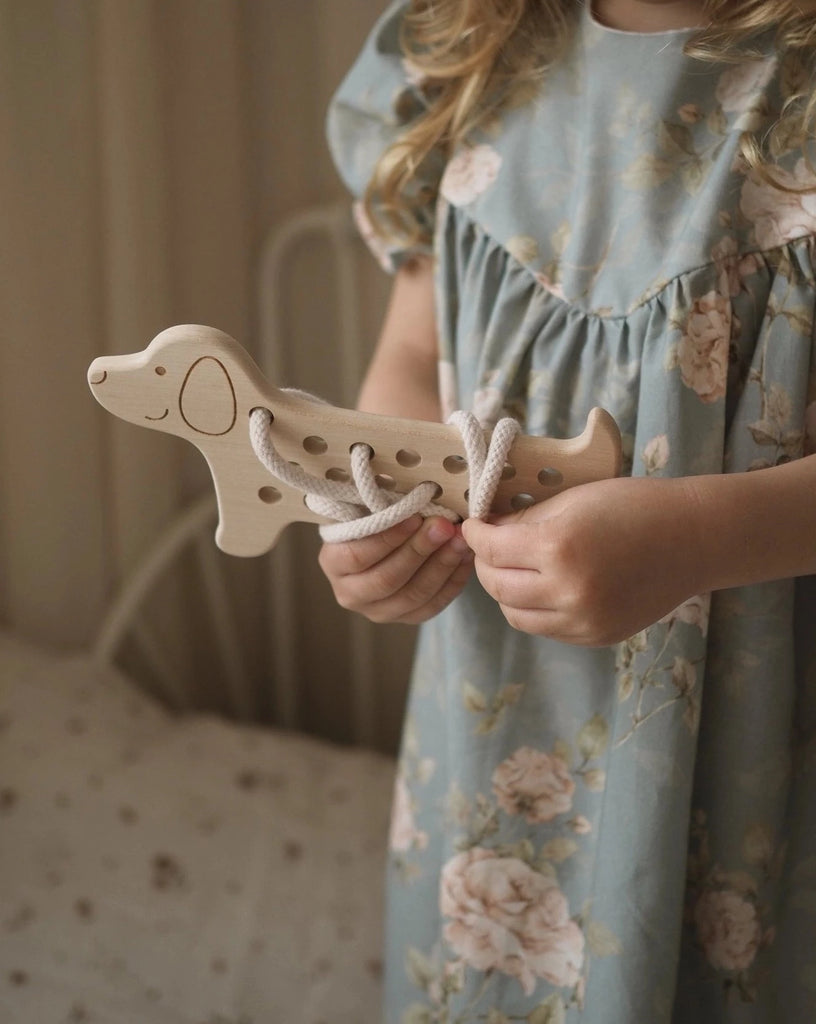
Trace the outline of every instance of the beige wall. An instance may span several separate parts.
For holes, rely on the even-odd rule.
[[[18,0],[0,0],[0,554],[0,620],[28,636],[57,646],[80,647],[89,643],[107,598],[156,531],[185,497],[209,485],[202,461],[183,442],[118,423],[96,406],[85,385],[85,368],[96,354],[139,350],[163,327],[180,322],[212,323],[251,346],[257,324],[254,278],[256,256],[265,232],[296,209],[343,195],[324,144],[323,124],[327,100],[383,4],[379,0]],[[318,636],[343,635],[348,627],[309,568],[298,601],[298,637],[314,694],[312,727],[331,733],[337,699],[337,658],[316,652]],[[399,724],[400,680],[379,709],[385,746],[393,744]],[[306,364],[321,359],[319,337],[296,340]],[[410,640],[387,632],[397,646],[402,667]],[[325,616],[318,630],[312,609]]]

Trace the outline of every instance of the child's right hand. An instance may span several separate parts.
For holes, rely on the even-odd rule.
[[[461,528],[440,517],[421,518],[417,515],[379,534],[351,542],[324,544],[318,560],[332,587],[336,599],[343,608],[360,613],[373,622],[421,623],[439,613],[461,592],[473,569],[473,555],[461,535]]]

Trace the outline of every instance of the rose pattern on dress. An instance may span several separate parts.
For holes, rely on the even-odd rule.
[[[412,849],[424,849],[428,842],[428,834],[417,829],[415,821],[410,791],[402,773],[398,773],[395,782],[389,837],[389,846],[392,851],[399,852],[406,852]]]
[[[571,809],[575,786],[566,763],[560,756],[523,746],[498,765],[492,777],[493,789],[500,807],[510,815],[522,815],[529,824],[544,823]]]
[[[720,292],[723,296],[729,296],[733,299],[743,291],[747,291],[746,280],[758,271],[762,259],[753,253],[743,254],[737,241],[732,235],[726,235],[712,248],[711,255],[715,265],[719,272],[718,284]]]
[[[661,619],[659,623],[670,625],[677,621],[699,628],[703,636],[707,636],[708,630],[711,594],[692,596]]]
[[[602,760],[608,749],[609,727],[602,715],[594,715],[580,727],[571,742],[559,738],[551,753],[522,746],[500,761],[492,773],[494,801],[479,792],[470,800],[454,780],[445,799],[447,824],[463,831],[455,843],[456,853],[445,862],[437,900],[445,923],[442,934],[446,944],[425,952],[409,947],[405,967],[415,985],[425,992],[428,1003],[412,1003],[408,1019],[433,1024],[449,1021],[450,1001],[469,986],[478,992],[468,998],[468,1011],[456,1017],[460,1024],[475,1024],[490,1007],[492,979],[502,974],[517,979],[523,995],[545,994],[530,1019],[546,1019],[546,1013],[565,1014],[570,1006],[582,1009],[591,957],[620,955],[621,942],[602,922],[589,917],[590,899],[586,899],[578,912],[571,915],[567,896],[558,880],[558,868],[579,853],[580,844],[593,842],[592,806],[607,782]],[[484,736],[495,731],[508,701],[515,704],[525,687],[521,684],[507,684],[491,696],[467,683],[463,688],[464,707],[481,722],[474,735]],[[501,811],[524,822],[526,834],[513,843],[501,842]],[[573,813],[578,780],[584,785],[586,813]],[[549,830],[541,843],[541,826],[558,823],[558,835]],[[555,988],[548,995],[544,984]]]
[[[698,807],[692,815],[688,861],[687,919],[696,948],[710,967],[721,975],[724,992],[737,995],[742,1002],[754,1002],[756,998],[760,954],[775,941],[775,927],[764,920],[769,914],[772,903],[763,890],[777,884],[782,874],[786,854],[785,845],[777,842],[773,832],[766,824],[755,820],[744,829],[740,858],[727,871],[712,859],[708,815]]]
[[[698,899],[694,912],[694,917],[698,939],[710,964],[718,970],[731,971],[746,970],[752,965],[760,946],[762,932],[755,905],[737,892],[728,889],[707,891]]]
[[[564,987],[576,984],[583,963],[585,939],[582,931],[571,918],[566,898],[555,880],[534,870],[517,858],[497,856],[493,851],[477,847],[456,855],[444,865],[440,883],[440,911],[449,920],[444,929],[445,939],[466,964],[482,971],[497,970],[518,979],[527,996],[535,990],[536,978],[542,978],[557,986]]]
[[[767,112],[766,87],[775,74],[777,67],[777,59],[772,57],[767,59],[737,64],[729,68],[720,75],[715,92],[715,96],[719,103],[722,111],[735,117],[730,130],[737,131],[747,131],[760,127]]]
[[[500,154],[491,146],[486,144],[463,148],[454,155],[447,165],[440,183],[440,194],[454,206],[464,206],[470,204],[491,187],[497,179],[502,162]]]
[[[763,249],[772,249],[795,239],[816,234],[816,191],[812,191],[816,183],[816,177],[802,156],[795,164],[792,172],[780,167],[771,170],[772,178],[783,188],[777,188],[756,171],[749,171],[741,190],[740,211],[753,225],[757,244]]]
[[[644,447],[642,454],[642,460],[647,475],[652,475],[665,469],[670,455],[670,448],[667,435],[660,434],[649,441]]]
[[[704,403],[716,402],[725,396],[727,379],[732,318],[730,301],[714,289],[695,300],[684,325],[684,333],[677,347],[676,360],[683,383],[697,394]]]

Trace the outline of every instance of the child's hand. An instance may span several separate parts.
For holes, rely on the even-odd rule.
[[[477,574],[487,592],[496,599],[510,625],[524,632],[549,636],[569,643],[596,646],[618,643],[661,618],[689,597],[706,589],[702,538],[705,525],[693,487],[686,480],[621,478],[578,486],[515,515],[500,518],[490,524],[470,519],[463,524],[463,535],[475,553]]]
[[[460,528],[440,517],[422,518],[415,516],[375,536],[347,543],[324,544],[318,560],[331,585],[336,599],[342,607],[360,613],[373,622],[396,622],[416,624],[435,616],[460,593],[472,571],[473,555],[462,538]]]

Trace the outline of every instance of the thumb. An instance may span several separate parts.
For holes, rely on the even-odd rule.
[[[468,518],[462,524],[461,528],[463,537],[472,550],[476,551],[483,548],[486,545],[489,534],[494,528],[494,524],[477,518]]]

